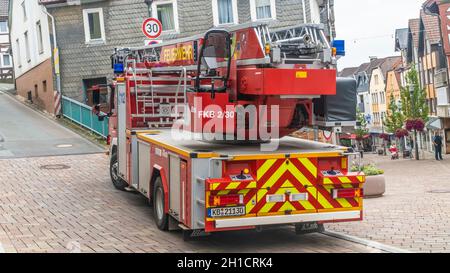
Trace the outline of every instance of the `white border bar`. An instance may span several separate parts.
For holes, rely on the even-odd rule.
[[[286,224],[291,224],[309,222],[331,221],[361,219],[361,211],[345,211],[343,212],[320,213],[310,214],[287,215],[281,216],[265,216],[248,218],[228,219],[220,219],[216,220],[216,228],[229,228],[251,226],[279,225]]]

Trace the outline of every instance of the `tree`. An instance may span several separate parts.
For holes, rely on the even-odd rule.
[[[420,88],[418,74],[413,65],[410,70],[407,74],[407,86],[401,88],[402,110],[403,114],[406,119],[421,119],[427,122],[429,113],[429,107],[427,101],[427,95],[425,89]]]
[[[390,98],[389,111],[388,115],[385,119],[384,122],[387,132],[393,134],[399,129],[403,128],[405,122],[405,118],[400,108],[395,100],[394,96],[391,96]]]
[[[405,118],[401,110],[401,109],[395,100],[393,94],[390,98],[390,100],[389,109],[387,117],[383,121],[385,125],[386,129],[387,132],[391,134],[395,134],[400,130],[403,128],[405,122]],[[403,142],[400,142],[401,151],[403,152],[404,151],[404,147]]]
[[[429,111],[429,107],[427,101],[427,95],[425,89],[420,88],[418,74],[413,64],[406,77],[407,82],[407,86],[401,88],[402,110],[408,129],[414,131],[414,143],[415,149],[416,159],[419,160],[419,152],[417,140],[417,132],[423,130],[424,124],[428,119]]]

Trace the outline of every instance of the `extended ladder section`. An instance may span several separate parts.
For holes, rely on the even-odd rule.
[[[175,40],[139,48],[127,48],[117,49],[112,58],[112,63],[116,74],[126,76],[129,87],[132,124],[132,128],[158,128],[171,127],[176,119],[180,118],[187,102],[187,93],[198,73],[199,62],[203,65],[199,55],[202,47],[205,42],[202,34],[192,37]],[[269,26],[265,23],[248,23],[224,29],[234,36],[231,48],[232,55],[236,61],[237,69],[253,66],[264,68],[296,68],[300,67],[306,69],[333,69],[335,64],[330,45],[325,36],[323,26],[310,24],[270,31]],[[219,70],[227,65],[227,58],[217,65]]]

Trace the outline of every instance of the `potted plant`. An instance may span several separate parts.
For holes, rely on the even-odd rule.
[[[378,168],[373,164],[363,166],[362,170],[366,176],[366,182],[364,185],[364,196],[367,198],[374,198],[383,196],[386,190],[386,184],[385,180],[384,171]],[[359,171],[356,166],[353,171]]]

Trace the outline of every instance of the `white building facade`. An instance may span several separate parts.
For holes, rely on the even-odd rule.
[[[34,103],[50,113],[54,113],[54,85],[52,55],[52,48],[50,36],[50,30],[49,17],[44,6],[40,4],[38,0],[12,0],[9,7],[11,16],[10,21],[11,43],[17,92],[19,96]]]

